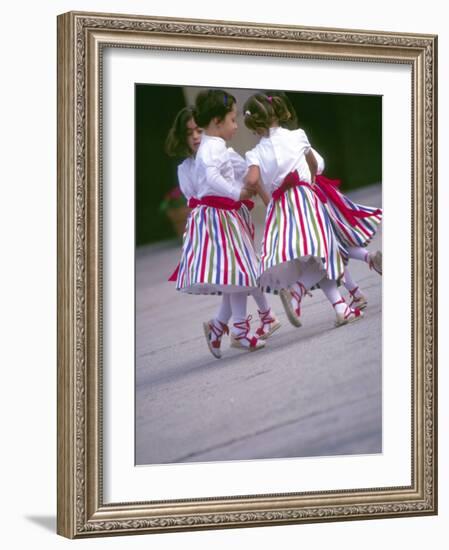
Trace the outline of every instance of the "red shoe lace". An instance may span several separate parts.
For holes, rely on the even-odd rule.
[[[221,337],[225,334],[229,334],[229,329],[227,325],[217,320],[209,324],[210,331],[213,332],[216,337],[216,340],[211,341],[211,343],[212,347],[216,348],[220,348],[221,342]],[[216,326],[215,323],[219,323],[220,327]]]
[[[271,309],[270,309],[265,312],[260,312],[262,311],[258,310],[259,315],[262,325],[256,330],[256,334],[259,336],[263,336],[265,333],[265,328],[264,330],[265,325],[269,325],[274,322],[275,322],[275,319],[270,315]]]
[[[234,340],[247,340],[249,343],[249,347],[252,348],[257,345],[258,340],[254,335],[250,338],[248,337],[248,333],[250,329],[250,322],[253,316],[249,315],[245,321],[240,322],[232,324],[234,327],[242,331],[242,333],[238,335],[233,334]]]
[[[361,312],[362,311],[357,308],[352,308],[346,304],[345,300],[343,299],[342,299],[332,304],[334,308],[337,304],[344,304],[347,306],[343,315],[345,320],[352,314],[353,314],[357,317],[361,316]]]
[[[348,292],[352,296],[352,300],[349,306],[351,309],[353,305],[361,300],[361,297],[358,298],[355,296],[360,287],[357,286],[355,288]]]
[[[294,290],[289,289],[291,296],[296,300],[298,305],[295,309],[295,313],[299,318],[301,311],[300,306],[302,299],[305,295],[307,295],[311,296],[311,294],[306,288],[303,284],[298,282],[297,284],[298,284],[301,290],[301,294]]]

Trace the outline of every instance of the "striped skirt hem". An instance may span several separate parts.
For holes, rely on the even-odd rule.
[[[326,209],[334,229],[334,231],[340,242],[346,247],[366,247],[376,234],[378,227],[382,220],[382,212],[378,213],[380,209],[360,205],[351,201],[344,195],[340,194],[342,201],[352,210],[360,210],[368,215],[362,218],[357,218],[356,226],[351,225],[346,219],[340,211],[333,203],[329,201],[324,205]]]

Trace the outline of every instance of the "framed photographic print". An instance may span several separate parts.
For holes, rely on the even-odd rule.
[[[58,17],[58,533],[71,538],[95,536],[437,514],[437,494],[436,127],[437,36],[70,12]]]

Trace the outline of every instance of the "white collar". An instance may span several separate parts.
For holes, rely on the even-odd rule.
[[[222,138],[218,136],[211,136],[204,133],[203,133],[201,137],[201,142],[202,144],[203,140],[217,140],[222,142],[226,144],[225,140]]]
[[[275,126],[277,127],[273,127],[269,128],[269,137],[276,133],[280,130],[282,130],[282,127],[280,126]]]

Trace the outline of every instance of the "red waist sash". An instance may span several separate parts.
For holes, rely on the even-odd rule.
[[[326,197],[320,189],[313,185],[300,179],[297,170],[289,173],[284,179],[280,187],[275,190],[272,194],[273,201],[278,201],[286,191],[294,187],[304,186],[310,188],[318,197],[322,202],[326,202]]]
[[[358,219],[369,217],[375,215],[379,215],[383,212],[379,209],[370,212],[366,212],[356,208],[352,208],[344,202],[338,189],[341,183],[341,180],[332,180],[322,175],[316,175],[316,184],[325,195],[335,206],[352,226],[356,226],[360,225]]]
[[[271,194],[274,201],[278,201],[287,190],[294,187],[303,186],[310,188],[315,193],[322,203],[332,202],[345,218],[351,226],[356,226],[360,225],[357,218],[365,218],[374,215],[378,215],[382,213],[379,208],[373,212],[366,212],[355,208],[351,208],[344,202],[338,189],[341,183],[341,180],[332,180],[322,175],[317,175],[315,184],[313,185],[300,179],[297,171],[289,173],[284,179],[280,187]]]
[[[198,206],[206,206],[226,210],[239,210],[243,204],[251,211],[254,207],[254,201],[248,200],[236,201],[228,197],[214,196],[206,196],[200,199],[198,199],[193,197],[189,199],[188,204],[189,208],[195,208]]]

